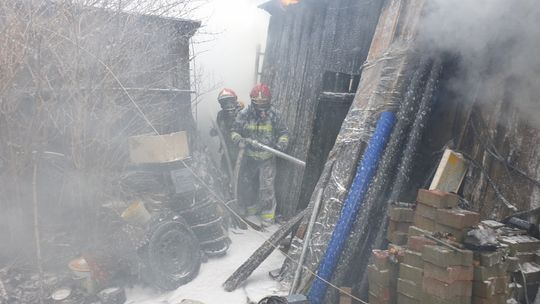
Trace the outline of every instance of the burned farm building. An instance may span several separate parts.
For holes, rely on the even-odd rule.
[[[83,6],[69,2],[16,1],[2,6],[0,17],[0,78],[0,303],[37,303],[42,297],[70,299],[73,303],[126,303],[126,290],[136,284],[179,293],[163,301],[177,301],[206,269],[206,276],[196,284],[224,302],[228,293],[236,293],[248,303],[414,303],[537,303],[540,299],[540,85],[540,5],[534,1],[402,0],[267,0],[257,4],[269,17],[265,51],[257,50],[256,68],[261,84],[257,84],[245,109],[232,89],[223,89],[218,105],[232,117],[226,139],[217,123],[212,130],[221,143],[220,156],[226,156],[227,145],[233,143],[237,156],[213,160],[193,114],[194,74],[192,40],[202,22],[170,17],[166,12],[150,14],[107,6]],[[277,217],[251,214],[240,205],[238,190],[256,185],[260,190],[249,203],[261,202],[263,191],[276,193],[268,201],[277,206]],[[270,156],[252,162],[258,171],[249,181],[238,178],[248,149]],[[277,143],[263,144],[241,133],[244,128],[273,135]],[[253,253],[244,249],[252,236],[261,239]],[[272,189],[262,186],[264,173],[276,179]],[[35,262],[30,265],[15,262],[19,256]],[[275,287],[257,290],[265,279]],[[257,120],[254,125],[242,126],[246,117]],[[277,167],[261,169],[267,160]]]
[[[271,14],[262,79],[277,89],[275,103],[287,118],[295,144],[291,154],[308,161],[306,170],[284,165],[278,185],[282,212],[289,217],[322,201],[309,241],[304,239],[305,229],[300,229],[293,241],[281,275],[284,282],[291,283],[299,260],[305,266],[299,281],[292,283],[292,292],[309,294],[313,303],[337,303],[340,291],[334,287],[349,286],[356,297],[388,303],[368,289],[368,266],[373,249],[386,249],[389,242],[406,246],[407,240],[393,239],[394,219],[388,219],[395,204],[417,201],[418,189],[437,189],[459,194],[461,208],[477,212],[481,219],[503,221],[517,215],[522,220],[538,224],[538,215],[530,211],[538,207],[538,121],[534,117],[539,111],[535,84],[539,75],[535,71],[538,61],[529,50],[540,42],[532,36],[538,26],[532,15],[537,16],[539,6],[529,2],[512,11],[506,11],[503,3],[492,4],[480,15],[483,21],[460,19],[458,14],[467,14],[470,5],[482,12],[483,7],[461,3],[453,5],[441,1],[305,1],[269,1],[260,7]],[[388,112],[393,113],[383,151],[376,163],[365,163],[374,140],[381,140],[382,118]],[[524,21],[501,34],[503,26],[480,30],[480,22],[496,22],[497,18]],[[468,166],[450,180],[442,166],[445,161],[456,165],[456,157]],[[434,226],[430,232],[451,232]],[[404,296],[398,287],[394,300]],[[307,246],[306,256],[301,256],[302,246]],[[537,286],[531,280],[531,288],[536,295]],[[301,227],[308,226],[307,212]],[[424,302],[407,294],[409,300]],[[460,30],[470,30],[466,38]],[[341,245],[335,238],[340,236],[344,239]],[[503,293],[497,299],[511,296]],[[366,185],[357,185],[359,178]]]

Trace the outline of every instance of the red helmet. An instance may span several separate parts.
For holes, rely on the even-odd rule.
[[[223,101],[229,100],[233,100],[236,101],[238,97],[237,98],[237,94],[231,89],[225,88],[219,93],[217,100],[221,103]]]
[[[257,106],[270,106],[271,96],[270,88],[267,85],[263,84],[257,84],[252,90],[250,94],[250,97],[253,104]]]

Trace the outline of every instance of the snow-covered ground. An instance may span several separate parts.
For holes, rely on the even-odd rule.
[[[178,304],[185,299],[197,300],[207,304],[239,304],[248,303],[248,299],[256,303],[265,296],[272,295],[283,295],[287,293],[278,282],[274,281],[269,277],[268,272],[282,266],[285,256],[277,250],[273,252],[261,266],[257,268],[244,285],[233,292],[226,292],[221,285],[278,227],[272,227],[266,232],[259,232],[252,230],[234,230],[230,231],[232,243],[227,255],[223,257],[210,259],[201,265],[200,273],[193,281],[168,294],[156,294],[154,290],[139,288],[128,290],[128,299],[127,304]]]

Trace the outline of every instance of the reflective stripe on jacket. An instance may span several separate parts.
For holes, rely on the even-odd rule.
[[[278,142],[286,146],[289,140],[288,131],[281,117],[273,107],[268,110],[264,118],[259,117],[251,105],[250,106],[238,114],[232,129],[231,137],[234,141],[240,137],[253,139],[264,145],[275,147]],[[246,149],[246,155],[254,158],[263,160],[271,158],[272,154],[266,151],[247,146]]]

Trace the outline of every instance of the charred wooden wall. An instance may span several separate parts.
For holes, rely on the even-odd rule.
[[[267,9],[272,15],[269,26],[262,81],[270,85],[273,92],[273,102],[285,118],[291,134],[290,154],[304,160],[309,159],[308,154],[311,144],[313,127],[319,102],[319,96],[323,89],[323,77],[326,72],[359,75],[367,55],[384,0],[338,0],[334,1],[318,0],[305,0],[297,4],[282,8]],[[277,188],[280,213],[288,217],[294,215],[302,190],[303,170],[281,162],[278,169]],[[318,164],[309,164],[316,167],[312,174],[318,175],[324,165],[324,160]],[[303,186],[307,189],[313,189],[319,176],[310,177],[311,184]],[[272,7],[269,2],[267,7]]]
[[[417,172],[427,181],[441,156],[440,151],[447,146],[464,153],[467,158],[471,158],[470,167],[460,191],[473,209],[480,211],[484,218],[501,219],[513,213],[501,200],[505,199],[520,210],[526,210],[539,207],[539,203],[540,155],[538,148],[540,144],[540,128],[537,120],[529,117],[521,99],[515,93],[523,82],[514,78],[492,77],[479,83],[476,99],[468,99],[450,89],[453,75],[442,81],[447,89],[446,93],[441,95],[423,144],[423,151],[419,159],[430,160],[426,162],[419,161]],[[428,183],[418,180],[417,186],[422,187]],[[536,105],[536,111],[540,109],[540,105]]]

